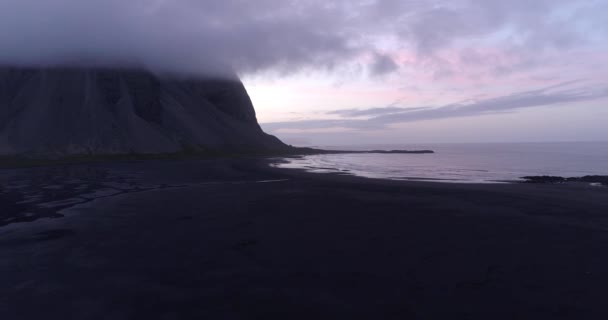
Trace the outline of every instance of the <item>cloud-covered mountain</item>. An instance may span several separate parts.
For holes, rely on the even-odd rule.
[[[40,68],[51,66],[71,66],[105,68],[133,68],[236,80],[235,73],[250,85],[257,81],[267,87],[277,80],[294,84],[292,92],[279,97],[267,94],[259,103],[261,120],[271,113],[272,129],[310,130],[320,128],[327,131],[327,126],[354,129],[382,128],[406,122],[447,119],[519,111],[535,106],[568,102],[577,108],[589,101],[587,94],[606,81],[608,25],[604,12],[608,11],[608,0],[282,0],[44,0],[1,0],[0,5],[0,65]],[[581,97],[567,93],[558,96],[520,97],[516,94],[555,83],[582,78],[589,79],[589,86],[583,89]],[[329,121],[294,123],[275,115],[297,111],[306,119],[319,119],[307,110],[330,110],[343,109],[332,114]],[[498,100],[461,103],[477,97],[505,97]],[[344,93],[332,100],[337,85],[345,88]],[[249,90],[256,99],[255,86]],[[597,119],[594,126],[599,128],[602,122]],[[388,105],[397,100],[403,104]]]
[[[80,154],[172,153],[185,151],[214,152],[218,151],[259,152],[285,149],[285,145],[276,138],[264,133],[258,124],[253,106],[242,83],[237,80],[161,75],[133,69],[77,68],[17,68],[5,67],[0,69],[0,155],[53,155],[60,156]]]

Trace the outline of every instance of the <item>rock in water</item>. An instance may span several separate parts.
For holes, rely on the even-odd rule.
[[[149,72],[134,69],[72,68],[0,68],[0,155],[56,156],[124,154],[129,153],[146,154],[173,153],[186,151],[205,152],[259,152],[283,150],[289,148],[275,137],[264,133],[258,124],[252,103],[243,85],[238,79],[234,80],[169,76],[162,76]]]

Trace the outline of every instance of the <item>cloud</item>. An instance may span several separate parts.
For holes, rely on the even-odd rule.
[[[325,30],[332,9],[324,8],[318,1],[314,1],[318,6],[291,1],[258,0],[254,1],[230,0],[215,0],[203,1],[181,0],[168,1],[122,0],[3,0],[0,5],[0,64],[37,65],[52,65],[59,64],[144,65],[152,68],[193,72],[224,72],[228,67],[240,72],[253,72],[270,68],[295,70],[305,65],[315,65],[319,67],[329,67],[338,60],[348,58],[354,51],[347,38],[342,36],[335,29]]]
[[[374,62],[372,63],[370,71],[373,76],[380,76],[388,74],[395,71],[399,69],[399,66],[389,55],[376,53],[374,56]]]
[[[597,33],[592,30],[605,30],[608,23],[594,8],[606,5],[599,1],[543,0],[452,0],[407,1],[395,0],[210,0],[203,1],[187,0],[1,0],[0,9],[0,64],[42,65],[55,64],[102,64],[145,65],[152,68],[194,72],[224,72],[230,68],[242,74],[275,71],[280,74],[295,72],[306,68],[331,69],[344,64],[359,63],[361,57],[379,52],[372,61],[367,62],[371,75],[383,75],[402,69],[402,64],[393,58],[396,50],[415,50],[421,67],[428,67],[430,59],[448,75],[450,64],[439,64],[442,49],[462,50],[481,44],[499,44],[505,50],[521,52],[534,48],[533,55],[541,55],[544,50],[554,48],[561,50],[582,46],[590,39],[605,41],[607,32]]]
[[[326,128],[317,128],[301,129],[293,128],[295,129],[286,128],[277,130],[275,133],[280,134],[300,134],[323,133],[337,133],[350,132],[354,130],[355,129],[350,128],[340,127],[328,127]]]
[[[333,128],[349,128],[361,130],[383,128],[391,124],[430,120],[477,116],[517,111],[522,109],[555,105],[577,102],[589,101],[608,97],[608,87],[591,88],[578,86],[579,81],[570,81],[539,89],[513,93],[508,95],[478,100],[473,99],[467,102],[449,104],[433,108],[422,107],[413,109],[394,107],[374,108],[361,110],[357,109],[331,111],[327,113],[345,117],[345,119],[333,120],[315,120],[267,123],[263,124],[264,129],[273,132],[288,130],[312,131],[312,129]],[[374,116],[368,119],[352,119],[362,115]]]
[[[351,109],[333,110],[326,113],[332,115],[337,115],[346,118],[350,118],[365,117],[385,115],[395,114],[409,112],[418,111],[428,109],[428,107],[408,108],[389,106],[385,107],[381,107],[364,109]]]

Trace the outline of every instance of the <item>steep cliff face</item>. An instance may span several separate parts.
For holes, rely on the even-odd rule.
[[[91,69],[75,68],[5,68],[0,68],[0,155],[54,155],[143,153],[170,153],[184,151],[256,151],[279,150],[288,148],[275,137],[265,134],[258,125],[253,105],[242,83],[237,80],[226,80],[161,76],[148,72],[136,70]]]

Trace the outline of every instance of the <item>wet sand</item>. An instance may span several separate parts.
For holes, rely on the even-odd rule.
[[[226,159],[218,160],[146,161],[0,170],[0,314],[2,319],[465,319],[608,319],[608,312],[608,188],[579,183],[560,185],[537,185],[527,184],[483,185],[375,180],[334,174],[314,174],[268,167],[264,159]]]

